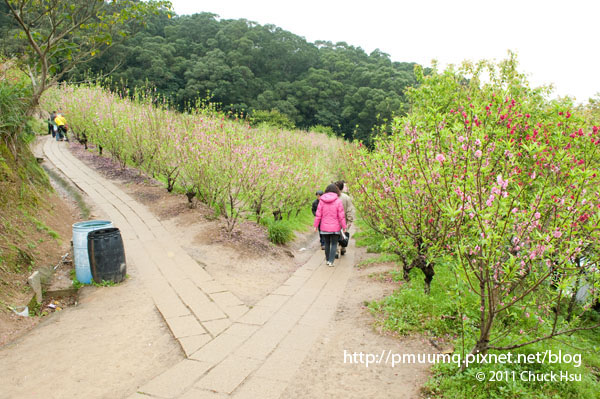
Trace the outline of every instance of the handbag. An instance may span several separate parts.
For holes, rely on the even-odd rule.
[[[344,233],[343,231],[340,231],[338,242],[341,246],[341,247],[345,247],[344,248],[348,246],[350,235],[348,232]]]

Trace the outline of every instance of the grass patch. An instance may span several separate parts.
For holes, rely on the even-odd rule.
[[[290,241],[294,238],[294,234],[289,225],[283,221],[272,221],[268,226],[268,234],[269,240],[275,244],[284,244]]]
[[[398,255],[392,254],[385,254],[385,253],[379,255],[375,257],[365,259],[360,262],[356,265],[358,268],[362,268],[371,265],[380,263],[397,262],[400,260]]]
[[[578,368],[578,362],[566,363],[535,362],[527,364],[521,363],[504,364],[500,363],[472,364],[461,373],[456,365],[439,363],[432,368],[433,376],[425,385],[425,393],[432,397],[439,398],[459,398],[466,397],[474,399],[486,399],[490,398],[507,399],[519,398],[536,399],[565,399],[600,398],[600,385],[598,381],[597,370],[582,356],[582,360]],[[580,347],[576,349],[556,340],[542,342],[511,351],[513,359],[521,354],[525,356],[535,356],[539,353],[550,351],[554,354],[568,354],[576,357],[582,355],[582,351],[590,350],[599,343],[597,337],[591,341],[583,339],[577,334],[568,340],[577,340]],[[555,381],[535,381],[536,376],[546,376],[550,377],[555,376]],[[483,373],[485,381],[477,381],[477,373]],[[566,380],[561,381],[561,374]],[[569,382],[568,378],[576,379]]]
[[[391,295],[381,300],[371,302],[368,307],[378,318],[384,329],[396,332],[404,335],[417,332],[432,336],[449,338],[462,328],[462,316],[454,301],[447,300],[455,284],[451,271],[442,266],[436,270],[436,274],[431,286],[431,295],[424,295],[424,274],[416,268],[410,272],[411,280]],[[402,280],[402,270],[390,275],[397,281]],[[474,295],[467,298],[471,304],[476,304],[477,299]]]
[[[76,270],[72,269],[69,273],[70,273],[70,277],[72,281],[73,288],[78,289],[87,285],[91,286],[100,287],[111,287],[116,286],[121,283],[118,283],[112,281],[102,280],[99,284],[92,279],[89,284],[83,283],[78,280],[76,276]],[[130,276],[126,275],[124,281]]]
[[[25,218],[34,224],[37,230],[37,231],[41,232],[46,233],[52,238],[60,242],[60,238],[59,234],[47,226],[46,224],[27,212],[27,211],[22,209],[22,212]]]
[[[311,228],[314,221],[314,217],[311,210],[307,207],[296,214],[288,216],[284,216],[283,220],[279,220],[275,221],[273,216],[266,217],[261,219],[261,223],[267,227],[270,241],[276,244],[284,244],[291,241],[295,238],[295,232],[306,232]]]
[[[474,363],[461,372],[455,363],[438,363],[432,367],[433,375],[424,387],[425,395],[434,398],[457,398],[486,399],[490,398],[505,399],[521,398],[552,399],[600,398],[600,356],[600,337],[597,331],[578,331],[578,332],[509,351],[489,351],[493,354],[510,354],[515,360],[519,354],[535,356],[539,353],[568,354],[580,360],[580,367],[575,363],[557,363],[543,362],[502,364],[498,362]],[[413,334],[423,334],[430,337],[442,338],[463,359],[473,346],[478,332],[478,299],[472,292],[463,290],[459,298],[455,278],[450,265],[440,264],[437,268],[429,296],[423,294],[423,274],[418,270],[411,271],[411,281],[403,285],[391,295],[381,300],[369,303],[369,307],[385,330],[396,332],[402,335]],[[549,376],[555,375],[556,381],[540,382],[528,380],[537,376]],[[596,323],[600,316],[594,310],[587,313],[589,324]],[[508,332],[503,342],[520,342],[524,337],[511,336]],[[560,381],[560,375],[569,375],[582,381]],[[402,280],[402,272],[389,274],[396,280]],[[485,381],[477,381],[477,373],[484,373]],[[521,322],[515,318],[514,323]],[[464,342],[461,336],[464,331]]]
[[[366,247],[368,253],[381,253],[385,255],[390,255],[385,253],[385,238],[375,232],[359,217],[358,217],[355,223],[358,229],[354,236],[357,247]]]

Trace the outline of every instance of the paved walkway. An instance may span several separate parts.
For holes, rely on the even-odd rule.
[[[181,362],[140,387],[132,387],[131,399],[166,398],[200,399],[205,398],[279,398],[333,314],[352,270],[354,251],[350,251],[331,268],[325,266],[322,252],[318,251],[282,285],[259,302],[251,309],[214,279],[178,245],[175,240],[152,213],[113,184],[89,168],[70,153],[66,147],[68,143],[52,141],[49,137],[43,144],[44,155],[99,207],[122,232],[130,277],[140,278],[186,356]]]

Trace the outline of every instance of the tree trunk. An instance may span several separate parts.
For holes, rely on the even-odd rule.
[[[424,293],[429,296],[430,292],[431,282],[435,274],[434,267],[433,263],[428,263],[424,255],[419,255],[413,262],[411,267],[417,267],[423,272],[425,276],[424,280],[425,284],[424,289]]]
[[[427,266],[421,269],[425,275],[425,280],[424,278],[425,284],[425,288],[424,290],[426,295],[430,295],[430,285],[435,273],[434,268],[432,264],[428,264]]]
[[[193,200],[196,195],[196,192],[192,191],[185,192],[188,199],[188,203],[190,208],[195,208],[195,204]]]
[[[574,308],[578,291],[580,287],[580,283],[581,279],[582,271],[579,258],[578,257],[575,261],[575,262],[578,268],[580,268],[580,272],[578,274],[575,286],[569,302],[569,304],[567,312],[566,321],[569,322],[571,321],[572,315]]]

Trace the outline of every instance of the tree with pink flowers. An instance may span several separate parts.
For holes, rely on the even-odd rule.
[[[598,297],[598,255],[600,194],[599,157],[600,136],[597,126],[587,129],[567,103],[545,100],[544,90],[530,90],[525,78],[516,71],[516,60],[512,58],[497,65],[484,62],[421,77],[421,86],[409,93],[414,108],[408,117],[395,120],[389,136],[380,138],[372,154],[365,150],[353,154],[356,202],[367,222],[390,242],[390,247],[407,259],[407,264],[452,267],[460,288],[477,295],[478,302],[475,338],[472,353],[513,349],[580,329],[597,328],[581,322],[582,317]],[[574,298],[583,281],[589,286],[589,295],[578,305]]]
[[[231,233],[238,226],[241,219],[252,219],[258,221],[272,215],[276,220],[295,216],[312,201],[314,192],[336,178],[343,145],[341,140],[314,133],[263,128],[253,128],[243,121],[230,119],[224,114],[205,108],[199,108],[184,114],[170,110],[165,104],[157,104],[151,93],[141,93],[132,99],[91,86],[83,85],[52,89],[42,98],[47,109],[65,109],[73,132],[86,132],[88,142],[102,148],[123,167],[133,166],[164,182],[168,191],[178,189],[186,193],[191,207],[199,201],[214,209],[215,214],[223,217],[226,230]]]

